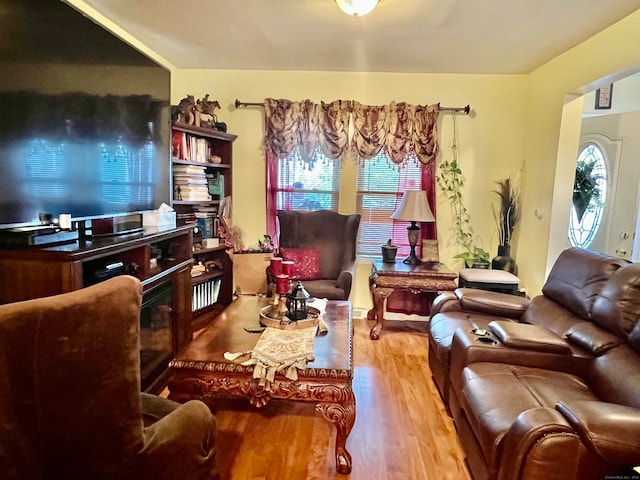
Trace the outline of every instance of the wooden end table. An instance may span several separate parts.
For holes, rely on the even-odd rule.
[[[386,263],[379,259],[374,259],[372,263],[372,272],[369,278],[369,283],[374,307],[367,314],[367,320],[376,320],[376,324],[370,332],[370,339],[378,340],[384,323],[384,307],[386,298],[395,290],[408,290],[414,293],[451,291],[457,288],[456,280],[457,274],[451,271],[442,263],[426,262],[419,265],[408,265],[399,260],[394,263]]]
[[[339,473],[350,473],[352,468],[351,456],[346,448],[346,441],[355,422],[356,405],[352,385],[353,373],[353,341],[352,304],[347,301],[329,301],[323,317],[329,328],[327,333],[316,337],[314,343],[314,360],[308,363],[305,369],[298,371],[298,380],[293,382],[280,373],[276,374],[275,380],[266,387],[259,386],[259,380],[253,378],[254,367],[228,361],[223,356],[225,352],[240,352],[252,350],[261,333],[248,333],[244,328],[258,326],[260,308],[269,303],[267,298],[253,296],[239,296],[171,362],[172,375],[168,384],[170,399],[182,402],[192,399],[207,401],[217,398],[246,398],[255,407],[265,406],[271,399],[311,402],[316,403],[316,410],[337,429],[335,449],[336,469]]]

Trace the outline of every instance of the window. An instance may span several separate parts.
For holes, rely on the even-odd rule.
[[[393,164],[387,155],[382,152],[370,160],[361,161],[358,166],[357,183],[357,213],[361,213],[361,220],[357,248],[357,254],[367,256],[380,256],[380,246],[391,238],[394,244],[398,246],[398,256],[405,256],[409,254],[409,249],[406,229],[411,222],[394,222],[390,217],[399,204],[404,190],[421,189],[422,182],[423,165],[413,160],[407,160],[400,166]]]
[[[589,143],[579,154],[577,162],[577,170],[586,167],[589,176],[594,180],[599,194],[588,196],[582,200],[578,198],[577,189],[574,185],[574,198],[570,215],[569,238],[572,246],[586,248],[592,243],[601,224],[607,192],[607,167],[603,151],[595,143]]]
[[[335,160],[325,156],[318,149],[314,154],[311,162],[305,163],[301,158],[299,150],[295,150],[290,155],[283,159],[278,159],[278,179],[275,198],[277,210],[306,210],[310,211],[323,209],[337,211],[340,179],[340,160]]]

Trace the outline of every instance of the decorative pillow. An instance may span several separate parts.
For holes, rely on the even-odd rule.
[[[280,248],[280,253],[283,259],[285,260],[294,262],[293,269],[293,277],[300,280],[316,280],[322,278],[319,265],[319,252],[318,248]]]

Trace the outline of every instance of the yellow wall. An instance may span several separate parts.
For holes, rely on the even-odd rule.
[[[366,104],[385,104],[394,100],[418,104],[431,104],[440,102],[442,106],[472,106],[472,115],[458,115],[459,159],[468,182],[465,194],[474,230],[487,250],[494,252],[498,247],[491,207],[493,182],[518,170],[523,163],[524,110],[525,76],[393,74],[383,73],[345,73],[313,72],[177,70],[173,76],[173,103],[190,93],[198,99],[208,93],[222,104],[222,110],[218,116],[238,138],[234,144],[233,199],[233,221],[243,229],[246,245],[255,244],[265,231],[265,193],[264,156],[261,143],[263,132],[263,110],[255,107],[235,109],[233,105],[236,98],[246,102],[262,102],[265,97],[315,100],[354,99]],[[437,206],[442,261],[453,267],[461,266],[451,258],[458,252],[450,242],[450,211],[448,205],[440,201]],[[351,214],[355,208],[355,163],[350,159],[344,165],[340,211]],[[352,299],[357,307],[369,308],[370,302],[366,284],[371,267],[366,263],[358,268],[357,283]],[[441,158],[451,158],[452,114],[442,113],[440,119]]]
[[[573,173],[579,140],[582,107],[581,100],[575,97],[640,70],[640,50],[634,47],[640,44],[640,10],[631,15],[539,68],[528,76],[529,86],[527,90],[527,119],[525,140],[526,184],[524,200],[524,215],[518,237],[516,252],[521,279],[533,295],[539,292],[554,260],[567,243],[566,239],[573,181]],[[544,215],[540,220],[534,215],[536,209]]]

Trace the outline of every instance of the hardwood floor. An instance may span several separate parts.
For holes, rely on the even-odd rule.
[[[352,456],[353,468],[350,476],[335,473],[334,443],[336,430],[316,412],[312,404],[275,401],[260,409],[255,409],[246,402],[234,400],[217,401],[213,407],[219,424],[218,443],[221,480],[318,480],[323,479],[381,480],[472,480],[464,463],[464,454],[458,442],[452,420],[447,414],[433,383],[427,360],[426,324],[415,322],[386,322],[379,341],[370,341],[369,331],[373,324],[365,320],[354,320],[354,356],[355,372],[353,387],[356,398],[356,421],[346,445]]]

